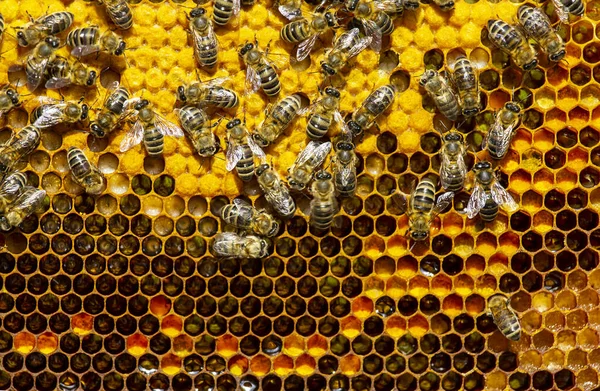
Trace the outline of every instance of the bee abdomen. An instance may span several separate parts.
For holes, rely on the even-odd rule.
[[[185,106],[179,113],[179,117],[181,121],[182,126],[189,134],[195,133],[201,130],[205,124],[210,120],[204,111],[196,107],[192,106]]]
[[[465,57],[460,57],[455,64],[454,79],[456,83],[457,89],[460,91],[466,91],[471,90],[477,88],[477,81],[474,69],[470,61]]]
[[[127,2],[124,0],[117,3],[116,5],[107,7],[108,14],[111,19],[116,26],[122,30],[126,30],[132,27],[133,22],[133,18],[131,10]]]
[[[245,182],[248,182],[252,180],[254,176],[255,166],[254,160],[254,156],[248,145],[243,145],[243,156],[236,165],[236,170],[240,179]]]
[[[291,43],[298,43],[303,41],[309,38],[309,23],[306,19],[302,19],[293,21],[285,25],[281,30],[280,37],[285,41]]]
[[[435,189],[435,185],[428,179],[423,179],[417,186],[415,190],[414,195],[411,200],[411,203],[413,203],[413,209],[421,211],[431,211],[434,205]]]
[[[119,87],[110,95],[105,104],[105,108],[115,114],[119,115],[124,112],[126,102],[129,98],[129,93],[127,89],[123,87]]]
[[[499,210],[499,207],[497,203],[490,197],[488,197],[483,207],[480,211],[480,215],[482,220],[486,222],[490,222],[494,221],[494,220],[498,214]]]
[[[67,39],[67,43],[69,46],[76,47],[81,46],[94,45],[98,42],[99,38],[99,31],[97,27],[86,27],[73,30],[68,34]]]
[[[356,188],[356,184],[357,184],[355,176],[351,178],[346,181],[342,180],[337,174],[334,178],[334,184],[337,191],[340,197],[347,197],[352,196]]]
[[[68,151],[67,156],[68,163],[71,170],[75,178],[79,179],[93,171],[89,161],[81,149],[75,147],[71,147]]]
[[[164,145],[164,136],[153,124],[149,124],[146,128],[144,132],[144,139],[143,137],[144,144],[149,155],[161,155],[163,151]]]
[[[209,37],[205,36],[198,45],[195,52],[196,54],[197,60],[201,66],[204,66],[210,68],[215,66],[217,62],[218,52],[218,44],[216,40]]]
[[[261,87],[267,96],[276,96],[281,91],[281,86],[278,75],[273,67],[267,64],[263,64],[258,71],[261,83]]]
[[[59,34],[64,31],[68,29],[72,24],[74,19],[74,15],[70,12],[62,11],[53,13],[39,19],[39,23],[51,28],[48,32],[50,35],[54,35]]]
[[[395,97],[395,88],[390,85],[384,85],[376,90],[367,97],[363,105],[368,111],[377,116],[384,112],[393,102]]]
[[[233,0],[215,0],[213,8],[213,20],[216,24],[221,25],[226,25],[232,17],[233,13]]]
[[[314,114],[310,116],[307,125],[307,136],[311,139],[316,140],[322,138],[327,132],[332,123],[331,117],[324,116],[320,114]]]
[[[451,174],[446,178],[445,179],[446,185],[445,190],[448,191],[457,192],[461,190],[463,188],[464,184],[464,176],[457,172],[453,174]]]
[[[250,228],[252,220],[252,209],[249,207],[242,206],[234,204],[229,204],[224,206],[221,212],[221,216],[224,221],[228,224],[232,225],[238,228],[246,229]]]
[[[565,6],[569,13],[570,13],[577,16],[581,16],[584,14],[585,8],[583,2],[580,0],[560,0],[561,3]]]
[[[500,20],[494,20],[488,22],[488,26],[489,36],[497,45],[506,50],[512,51],[522,44],[523,40],[523,36],[513,27],[505,22]]]
[[[310,219],[311,225],[318,229],[324,230],[328,229],[331,225],[335,212],[332,201],[326,201],[324,202],[317,202],[312,209]]]
[[[5,25],[4,18],[2,14],[0,14],[0,38],[1,38],[3,33],[5,29]]]
[[[205,100],[208,103],[214,106],[222,108],[233,108],[238,106],[239,102],[239,98],[235,92],[226,88],[220,87],[212,87],[208,89],[208,94]]]
[[[291,122],[295,117],[297,113],[301,106],[301,101],[299,95],[293,94],[279,102],[279,104],[273,109],[272,116],[274,120],[279,122],[283,126],[285,126]]]
[[[394,31],[394,25],[392,19],[389,15],[382,11],[377,11],[373,16],[373,20],[379,29],[382,35],[389,35]]]

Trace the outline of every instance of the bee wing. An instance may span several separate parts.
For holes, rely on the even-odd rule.
[[[555,10],[556,13],[562,23],[568,23],[569,19],[569,14],[565,9],[563,5],[560,0],[552,0]]]
[[[100,51],[100,46],[98,45],[81,45],[83,46],[78,46],[73,48],[71,52],[71,54],[75,57],[81,57],[89,55]]]
[[[289,20],[293,20],[302,17],[302,13],[300,8],[297,8],[292,5],[286,4],[287,5],[283,5],[279,4],[278,7],[279,12],[286,18]]]
[[[230,232],[223,232],[216,235],[213,244],[213,251],[217,253],[222,256],[231,256],[231,247],[232,249],[231,242],[235,243],[239,242],[240,238],[237,234]]]
[[[301,61],[305,59],[310,53],[319,35],[320,34],[312,34],[314,35],[305,40],[299,43],[298,48],[297,46],[296,57],[297,61]]]
[[[21,201],[18,205],[22,208],[28,208],[33,207],[34,209],[38,209],[46,196],[46,191],[44,190],[36,190],[34,194],[24,200],[20,197]],[[27,188],[26,186],[25,191]]]
[[[439,196],[431,214],[431,219],[432,219],[444,210],[452,201],[454,196],[454,192],[449,191],[444,193]]]
[[[237,164],[243,157],[243,148],[238,145],[231,145],[231,142],[228,146],[226,153],[226,169],[229,171],[233,170]]]
[[[398,190],[391,198],[392,202],[397,206],[401,213],[406,213],[408,208],[408,202],[406,196],[406,195],[399,191]]]
[[[342,183],[346,183],[352,180],[352,179],[356,174],[356,161],[354,160],[353,159],[352,163],[344,165],[340,165],[338,173],[340,180]]]
[[[233,10],[233,15],[236,16],[239,14],[241,7],[241,0],[233,0],[233,5],[232,12]]]
[[[44,128],[53,126],[59,124],[63,115],[63,104],[55,104],[46,106],[41,116],[37,118],[33,125],[39,128]]]
[[[385,12],[389,14],[397,14],[397,8],[396,4],[397,3],[392,0],[378,0],[373,2],[374,4],[375,9],[377,9]]]
[[[46,57],[41,59],[40,61],[33,61],[29,62],[29,66],[32,68],[33,72],[26,72],[28,90],[33,91],[38,88],[42,80],[47,66],[49,62],[49,58]]]
[[[40,105],[56,105],[61,104],[61,101],[47,96],[39,96],[33,99]]]
[[[60,89],[68,86],[71,84],[71,80],[67,78],[57,78],[53,77],[46,82],[45,87],[48,89]]]
[[[120,151],[125,152],[135,146],[140,144],[143,138],[144,130],[142,123],[138,120],[131,128],[130,130],[123,139],[120,146]]]
[[[341,114],[338,110],[335,110],[334,113],[334,119],[337,123],[341,125],[344,124],[345,126],[344,120]]]
[[[203,81],[202,84],[207,87],[215,87],[223,85],[227,80],[227,78],[225,77],[217,77],[219,78],[214,78],[209,80]]]
[[[331,149],[331,142],[325,142],[311,141],[306,147],[298,156],[294,164],[294,165],[298,166],[302,165],[307,161],[312,158],[319,162],[318,166],[324,161],[326,157],[329,153]]]
[[[154,124],[159,132],[166,136],[177,137],[184,137],[184,132],[180,127],[164,118],[163,116],[156,112],[155,113],[154,120]]]
[[[247,95],[254,92],[258,91],[261,85],[260,77],[254,68],[250,66],[246,66],[245,91]]]
[[[124,106],[126,110],[137,111],[134,109],[135,105],[142,99],[139,97],[134,97],[130,99],[129,99],[125,102]]]
[[[235,199],[231,202],[237,206],[244,207],[252,207],[252,205],[243,199],[239,198],[235,198]]]
[[[267,158],[264,152],[251,136],[247,136],[246,138],[247,142],[248,145],[255,157],[256,157],[262,160]]]
[[[510,212],[515,212],[518,208],[518,204],[514,200],[510,194],[504,189],[498,181],[494,181],[491,187],[491,194],[493,199],[498,205],[502,207],[506,210]]]
[[[363,24],[366,36],[372,38],[370,45],[373,50],[377,52],[381,51],[382,41],[382,35],[380,30],[375,22],[370,20],[362,20],[362,24]]]
[[[468,202],[467,206],[463,212],[467,214],[468,218],[473,219],[480,211],[484,206],[486,202],[486,193],[483,188],[479,182],[477,182],[473,190],[470,198]]]
[[[497,148],[497,152],[498,156],[504,156],[507,152],[510,146],[512,135],[514,129],[514,125],[510,125],[503,129],[502,126],[498,121],[497,125],[496,122],[490,132],[494,130],[500,135],[500,139]]]
[[[358,54],[369,46],[373,38],[370,36],[365,36],[360,39],[359,42],[348,51],[348,57],[349,59],[356,56]]]

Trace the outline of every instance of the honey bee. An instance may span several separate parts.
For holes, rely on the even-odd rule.
[[[0,39],[1,41],[5,28],[5,23],[3,15],[0,12]]]
[[[537,66],[536,51],[529,43],[527,39],[521,31],[501,20],[490,20],[487,22],[488,36],[491,42],[504,52],[511,56],[516,65],[527,71],[531,70]]]
[[[215,0],[213,6],[213,20],[215,24],[222,26],[226,25],[232,17],[238,16],[241,6],[240,0]]]
[[[36,127],[40,129],[51,127],[63,123],[73,123],[87,120],[88,118],[89,108],[87,104],[74,101],[60,101],[47,97],[39,97],[38,101],[42,104],[31,112],[31,123]]]
[[[133,23],[133,17],[132,12],[127,1],[123,0],[100,0],[100,3],[103,3],[106,9],[108,15],[112,21],[118,28],[122,30],[126,30],[132,27]]]
[[[220,147],[217,139],[212,131],[212,127],[210,123],[210,119],[206,113],[201,109],[193,106],[186,106],[179,110],[178,111],[178,115],[183,128],[187,133],[195,149],[201,157],[210,157],[217,153]]]
[[[440,153],[440,180],[443,188],[447,191],[458,192],[463,188],[465,179],[467,172],[467,167],[464,159],[466,155],[467,151],[463,136],[459,133],[455,131],[451,131],[442,136],[442,140],[443,144]]]
[[[13,166],[22,158],[28,155],[37,148],[41,140],[41,133],[39,129],[32,125],[28,125],[20,130],[11,137],[4,145],[0,147],[0,181],[2,181],[6,174],[12,171]]]
[[[553,28],[549,18],[541,9],[524,4],[520,6],[517,13],[519,22],[526,34],[538,42],[541,49],[548,54],[550,61],[558,62],[566,55],[565,43]]]
[[[92,86],[96,83],[97,73],[95,70],[89,68],[78,62],[74,63],[70,63],[66,58],[58,56],[47,66],[46,71],[47,81],[45,85],[46,89],[60,89],[68,86],[72,84],[80,86]]]
[[[273,97],[279,94],[281,87],[279,77],[274,67],[267,58],[267,54],[262,52],[258,49],[257,44],[247,43],[239,52],[246,66],[246,93],[255,92],[261,87],[268,97]]]
[[[0,87],[0,118],[14,108],[19,107],[21,104],[20,97],[18,92],[11,84],[5,84]]]
[[[81,28],[72,30],[67,36],[67,43],[72,49],[71,54],[76,57],[81,57],[102,51],[106,51],[108,54],[118,56],[123,55],[126,48],[126,44],[120,36],[109,30],[108,30],[103,33],[102,34],[97,26]]]
[[[229,172],[235,168],[240,179],[245,182],[252,180],[255,170],[254,156],[262,160],[266,159],[266,155],[250,136],[246,126],[237,118],[231,121],[227,124],[228,138],[228,144],[226,156],[227,165],[225,166]]]
[[[324,96],[310,107],[306,131],[308,137],[313,140],[317,140],[325,136],[334,121],[334,120],[343,125],[343,118],[339,111],[340,101],[340,92],[336,89],[332,87],[327,87],[324,91]]]
[[[0,184],[0,215],[5,213],[7,209],[18,197],[24,190],[27,184],[27,179],[26,175],[20,172],[14,172],[6,177]]]
[[[297,94],[293,94],[282,99],[269,109],[267,109],[266,117],[259,127],[255,131],[252,136],[254,140],[260,147],[264,148],[268,146],[276,140],[280,136],[293,120],[297,114],[302,113],[301,106],[301,97]]]
[[[104,178],[103,176],[96,166],[91,163],[81,149],[74,147],[70,147],[67,154],[67,161],[73,177],[76,182],[85,189],[86,193],[94,195],[97,195],[102,193],[104,186]]]
[[[482,161],[475,164],[473,168],[475,175],[475,185],[472,193],[464,212],[472,220],[478,213],[484,222],[492,222],[496,217],[501,206],[509,212],[515,211],[519,207],[507,191],[501,186],[493,172],[491,164],[486,161]]]
[[[480,98],[478,76],[471,62],[464,56],[459,56],[454,63],[454,68],[453,79],[458,91],[458,98],[462,111],[463,116],[467,118],[474,116],[481,110],[481,102]]]
[[[301,8],[302,0],[277,0],[277,6],[278,10],[283,16],[289,20],[293,20],[302,17],[302,13]]]
[[[164,136],[179,137],[183,137],[184,133],[179,127],[167,120],[159,114],[155,112],[149,101],[145,99],[134,98],[127,103],[131,105],[137,116],[137,120],[123,140],[120,146],[120,151],[125,152],[133,147],[143,141],[145,148],[149,155],[154,156],[162,155],[164,144]]]
[[[352,196],[356,189],[357,185],[357,173],[356,168],[358,164],[358,159],[355,150],[355,145],[349,140],[343,139],[336,144],[336,154],[334,160],[334,183],[337,193],[342,197],[348,197]]]
[[[43,41],[37,44],[37,46],[32,50],[27,59],[25,68],[28,90],[33,91],[38,88],[45,74],[48,64],[54,60],[56,55],[55,53],[60,45],[60,40],[53,36],[49,36]]]
[[[376,118],[389,108],[395,99],[396,89],[392,84],[382,86],[373,91],[362,103],[360,108],[353,113],[350,121],[348,121],[347,126],[354,137],[362,135],[364,131],[374,125]]]
[[[232,204],[228,204],[223,207],[221,211],[221,218],[228,224],[245,231],[249,231],[257,235],[271,237],[275,236],[279,230],[279,224],[272,215],[263,210],[258,210],[248,203],[240,199],[234,199]]]
[[[210,106],[228,109],[237,107],[239,103],[238,95],[232,90],[220,86],[228,79],[224,78],[217,78],[203,82],[199,81],[186,85],[179,86],[177,90],[177,98],[182,102],[186,104],[205,106]]]
[[[20,195],[9,207],[4,215],[0,217],[0,230],[5,231],[9,231],[11,228],[16,227],[26,218],[40,209],[46,196],[46,190],[39,190],[31,186],[26,186],[24,190]]]
[[[401,210],[407,213],[409,220],[409,227],[407,234],[415,241],[421,241],[426,239],[429,235],[431,224],[437,215],[450,204],[454,196],[454,192],[445,192],[438,197],[437,202],[435,202],[435,184],[428,178],[424,178],[416,187],[410,197],[410,202],[407,202],[405,195],[399,192],[400,203],[398,205]]]
[[[569,23],[569,14],[571,14],[579,17],[583,15],[585,11],[585,7],[582,0],[551,0],[555,8],[557,15],[562,23]]]
[[[376,8],[383,11],[391,17],[394,18],[398,17],[402,15],[407,2],[407,0],[374,0],[373,2]]]
[[[59,34],[70,28],[74,20],[74,16],[72,13],[64,11],[60,11],[43,16],[35,20],[31,20],[28,24],[23,27],[17,27],[17,31],[16,36],[19,46],[23,47],[27,47],[32,45],[36,45],[47,37]]]
[[[289,186],[293,189],[300,191],[304,190],[307,185],[313,177],[315,169],[319,167],[324,162],[332,147],[331,142],[326,142],[310,141],[298,156],[295,162],[288,170],[289,175],[287,179]]]
[[[349,60],[357,55],[370,45],[372,38],[371,36],[361,37],[358,28],[354,28],[341,34],[335,41],[332,49],[328,50],[325,54],[325,58],[321,62],[321,68],[325,76],[332,76],[339,72],[347,63]]]
[[[502,159],[507,153],[513,138],[514,137],[522,115],[522,111],[520,105],[515,102],[510,101],[505,103],[504,107],[497,113],[495,121],[490,128],[482,143],[482,148],[487,149],[491,157],[495,159]]]
[[[288,189],[286,188],[277,174],[268,164],[262,164],[256,168],[256,175],[258,179],[258,183],[265,195],[265,199],[272,205],[276,212],[285,218],[290,217],[295,213],[296,207],[294,201],[290,195]]]
[[[440,9],[440,10],[445,11],[450,11],[454,9],[455,3],[453,0],[434,0],[434,1]]]
[[[189,14],[190,31],[194,44],[194,52],[196,60],[200,66],[212,68],[216,65],[218,56],[219,45],[213,27],[211,20],[207,18],[205,9],[201,8],[194,8]],[[216,13],[212,15],[215,17]]]
[[[382,10],[377,7],[386,3],[370,1],[362,1],[350,0],[352,4],[354,16],[360,21],[365,31],[365,35],[372,38],[370,44],[373,50],[380,52],[382,44],[382,36],[389,35],[393,32],[394,28],[392,17]]]
[[[516,313],[510,308],[509,299],[502,294],[495,294],[488,299],[488,305],[494,321],[498,328],[506,338],[515,341],[519,341],[521,336],[521,327],[519,319]]]
[[[296,61],[302,61],[310,54],[319,36],[328,30],[335,27],[335,22],[333,14],[329,12],[315,14],[312,19],[302,18],[294,20],[288,23],[281,29],[280,36],[284,41],[297,44],[296,57]]]
[[[451,121],[455,121],[461,112],[457,99],[453,91],[444,77],[440,75],[437,71],[429,69],[420,77],[420,85],[424,88],[435,103],[439,111]]]
[[[416,10],[419,6],[420,5],[419,0],[404,0],[404,8],[408,10]]]
[[[326,230],[330,228],[334,217],[338,210],[338,205],[335,196],[335,189],[331,174],[321,169],[316,175],[315,180],[312,184],[310,192],[313,197],[310,206],[310,215],[309,224],[315,228],[321,230]]]
[[[265,240],[253,235],[241,236],[235,233],[226,232],[216,234],[213,244],[213,251],[217,256],[225,258],[249,258],[253,259],[266,257],[268,254],[268,244]]]
[[[100,112],[90,126],[90,130],[93,135],[99,138],[104,138],[117,128],[131,113],[127,106],[130,95],[128,90],[124,86],[119,86],[119,82],[115,82],[109,86],[107,95],[104,101]]]

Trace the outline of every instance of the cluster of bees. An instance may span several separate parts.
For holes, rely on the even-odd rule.
[[[326,31],[336,31],[332,46],[324,52],[320,65],[323,82],[319,88],[319,99],[308,105],[299,93],[280,98],[281,85],[276,67],[269,58],[268,47],[262,52],[257,41],[243,44],[238,52],[246,67],[246,94],[261,91],[274,101],[261,124],[251,132],[239,118],[232,118],[226,125],[227,133],[226,168],[235,171],[243,182],[249,182],[255,177],[267,200],[280,218],[287,219],[295,214],[296,206],[290,191],[308,191],[312,197],[309,214],[310,226],[323,232],[329,229],[338,210],[338,197],[350,197],[356,191],[358,158],[355,150],[363,135],[393,103],[397,93],[397,87],[390,83],[376,89],[345,119],[340,112],[341,90],[332,86],[332,80],[342,78],[341,71],[351,59],[367,48],[382,50],[382,39],[394,31],[394,19],[420,4],[414,0],[323,0],[317,3],[313,13],[306,15],[301,10],[302,0],[280,0],[276,7],[289,22],[281,29],[281,40],[297,45],[292,60],[301,62],[309,56],[317,41]],[[217,78],[181,86],[175,91],[181,108],[175,109],[182,127],[172,123],[155,111],[147,99],[132,96],[129,90],[118,83],[111,85],[96,118],[89,119],[90,108],[83,102],[39,98],[40,106],[31,113],[31,124],[16,132],[0,150],[0,229],[7,230],[17,226],[41,205],[47,194],[28,185],[24,174],[14,170],[15,164],[39,146],[42,130],[63,123],[87,124],[86,129],[97,138],[107,137],[126,122],[132,124],[120,147],[122,153],[143,142],[148,155],[162,155],[165,136],[182,137],[187,134],[198,154],[206,158],[213,156],[221,149],[213,130],[220,123],[211,121],[208,109],[235,109],[240,105],[237,92],[222,86],[227,79]],[[73,22],[73,13],[56,11],[15,29],[17,42],[21,47],[33,47],[24,64],[28,88],[34,92],[46,79],[45,88],[58,89],[71,85],[94,86],[97,74],[79,61],[82,57],[102,51],[115,56],[125,55],[126,44],[118,34],[110,30],[102,32],[96,27],[76,28],[67,34],[66,42],[77,62],[54,54],[62,44],[58,35],[68,30]],[[467,147],[463,136],[454,129],[442,135],[440,182],[445,191],[435,200],[436,184],[427,177],[418,183],[410,196],[399,193],[394,199],[409,218],[408,236],[415,242],[427,239],[433,219],[451,203],[455,193],[464,187],[467,174],[465,159]],[[523,4],[518,11],[518,27],[499,20],[488,21],[488,37],[498,48],[510,55],[516,65],[527,71],[537,67],[537,52],[527,39],[535,40],[551,61],[559,61],[565,56],[565,45],[542,9]],[[280,233],[280,222],[272,215],[239,199],[221,209],[222,220],[239,231],[219,233],[214,239],[213,252],[218,256],[236,258],[264,258],[270,253],[267,239]],[[460,56],[445,75],[429,68],[420,78],[420,84],[435,103],[440,113],[452,121],[468,120],[482,110],[476,67],[464,56]],[[198,66],[208,70],[216,68],[220,48],[213,26],[224,26],[239,13],[242,5],[252,5],[252,0],[214,0],[211,18],[205,8],[199,7],[189,11],[189,29]],[[490,162],[481,160],[474,165],[475,186],[464,213],[470,218],[480,215],[483,221],[494,221],[500,207],[515,211],[517,204],[499,183]],[[311,140],[289,169],[286,184],[268,163],[263,149],[274,143],[299,115],[307,115],[306,135]],[[498,113],[482,145],[492,159],[499,160],[505,156],[519,124],[523,108],[520,102],[509,101]],[[106,186],[102,175],[79,148],[69,148],[68,161],[74,180],[90,194],[101,194]],[[503,295],[494,295],[489,303],[496,322],[508,338],[519,339],[518,319]],[[132,13],[124,0],[104,0],[107,13],[119,30],[132,27]],[[568,21],[569,14],[580,15],[584,12],[581,0],[552,0],[562,21]],[[21,104],[15,87],[8,85],[0,89],[0,115]],[[335,141],[324,141],[336,123],[343,129]],[[442,11],[452,11],[453,0],[434,0]],[[332,174],[322,167],[333,149]],[[4,23],[0,15],[0,32],[4,32]]]

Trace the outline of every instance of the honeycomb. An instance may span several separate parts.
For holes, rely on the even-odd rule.
[[[600,190],[599,29],[600,1],[587,1],[586,16],[559,30],[568,43],[566,61],[555,65],[544,62],[532,72],[523,73],[487,41],[481,30],[490,17],[513,21],[520,1],[457,1],[455,11],[445,14],[427,3],[395,20],[396,27],[380,56],[368,49],[359,55],[345,76],[341,110],[351,113],[373,89],[392,80],[403,87],[394,103],[357,147],[360,160],[357,195],[345,200],[329,234],[312,233],[302,212],[290,219],[274,242],[272,255],[264,260],[216,260],[209,251],[211,239],[224,228],[217,211],[235,197],[244,196],[260,207],[268,207],[255,182],[245,186],[225,168],[223,151],[210,159],[199,159],[188,140],[166,138],[164,159],[147,157],[141,145],[121,154],[118,148],[126,129],[109,139],[98,139],[68,126],[43,131],[42,145],[20,166],[31,184],[45,189],[49,196],[43,213],[29,217],[20,228],[0,235],[0,390],[147,390],[322,390],[527,390],[588,390],[598,386],[600,324],[598,263]],[[453,126],[441,117],[415,81],[426,67],[440,69],[462,52],[478,65],[487,108],[473,120],[457,125],[470,145],[468,164],[471,168],[494,112],[512,97],[522,99],[527,109],[508,156],[500,162],[501,182],[519,203],[520,209],[487,225],[459,214],[469,197],[466,191],[456,195],[453,206],[434,223],[430,242],[412,247],[404,237],[408,220],[389,199],[397,189],[409,194],[416,179],[438,178],[440,133]],[[99,89],[70,88],[62,91],[66,99],[84,99],[99,107],[111,81],[119,79],[137,95],[148,98],[172,121],[176,86],[196,79],[196,66],[187,33],[186,14],[195,3],[133,1],[134,27],[123,34],[131,49],[124,60],[99,56],[85,61],[101,72]],[[229,77],[229,87],[243,92],[245,71],[236,47],[257,37],[263,49],[271,40],[271,53],[284,58],[293,48],[278,38],[284,22],[268,0],[243,9],[238,19],[216,30],[221,47],[219,68],[213,75],[200,70],[200,78]],[[110,29],[102,6],[79,1],[6,0],[0,6],[7,26],[23,25],[32,16],[66,9],[75,14],[75,27],[93,24]],[[107,190],[99,197],[87,196],[69,177],[66,153],[69,146],[81,147],[107,178]],[[318,60],[324,49],[319,41],[310,61],[281,65],[282,97],[298,91],[316,99]],[[499,291],[510,297],[524,331],[520,342],[510,342],[498,331],[486,309],[486,298]],[[306,143],[304,118],[299,118],[267,152],[282,176]],[[19,83],[23,76],[6,71],[25,56],[6,30],[1,47],[0,82]],[[242,106],[249,129],[262,121],[267,101],[261,93],[243,97],[239,111],[222,114],[241,117]],[[2,119],[1,142],[25,124],[36,100],[29,96],[25,105]],[[550,1],[543,8],[556,20]],[[224,147],[225,128],[216,128]],[[302,211],[308,199],[298,196]],[[36,91],[58,98],[57,92]]]

